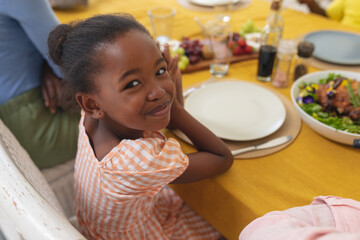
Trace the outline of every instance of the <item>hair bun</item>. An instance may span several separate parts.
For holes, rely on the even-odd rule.
[[[68,24],[61,24],[51,31],[49,35],[48,42],[49,54],[54,63],[60,66],[62,65],[62,59],[63,55],[64,45],[68,36],[68,35],[74,28],[72,25]]]

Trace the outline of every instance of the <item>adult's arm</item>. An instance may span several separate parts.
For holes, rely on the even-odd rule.
[[[309,8],[309,10],[313,13],[315,13],[319,15],[326,16],[327,16],[325,10],[322,8],[320,6],[315,0],[298,0],[299,3],[306,4]]]
[[[274,211],[254,220],[240,233],[239,240],[258,240],[267,239],[286,240],[290,239],[305,240],[351,240],[360,239],[360,202],[350,199],[345,199],[333,196],[319,196],[314,199],[313,203],[309,205],[291,208],[283,211]]]
[[[62,75],[58,66],[55,65],[50,59],[48,52],[47,41],[49,33],[60,23],[53,11],[48,0],[2,0],[4,9],[8,16],[18,21],[21,26],[29,38],[36,48],[41,54],[53,71],[58,77],[62,78]]]

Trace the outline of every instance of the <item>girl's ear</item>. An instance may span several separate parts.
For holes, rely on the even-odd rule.
[[[84,111],[90,115],[92,117],[96,119],[100,119],[104,117],[105,115],[104,111],[99,107],[93,95],[88,93],[84,93],[80,92],[81,93],[76,93],[76,95],[75,96],[78,103]]]

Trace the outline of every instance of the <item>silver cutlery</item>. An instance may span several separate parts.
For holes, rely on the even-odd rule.
[[[279,146],[283,144],[284,144],[292,139],[292,136],[290,135],[286,136],[284,136],[273,139],[263,143],[258,144],[251,146],[238,149],[234,150],[231,151],[232,155],[235,156],[245,152],[256,150],[266,149],[269,148]]]

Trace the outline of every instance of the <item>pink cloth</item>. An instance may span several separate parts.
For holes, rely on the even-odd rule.
[[[292,208],[284,211],[275,211],[268,213],[252,222],[240,233],[239,240],[293,240],[291,239],[301,240],[360,240],[360,202],[350,199],[345,199],[333,196],[320,196],[315,198],[310,205]]]

